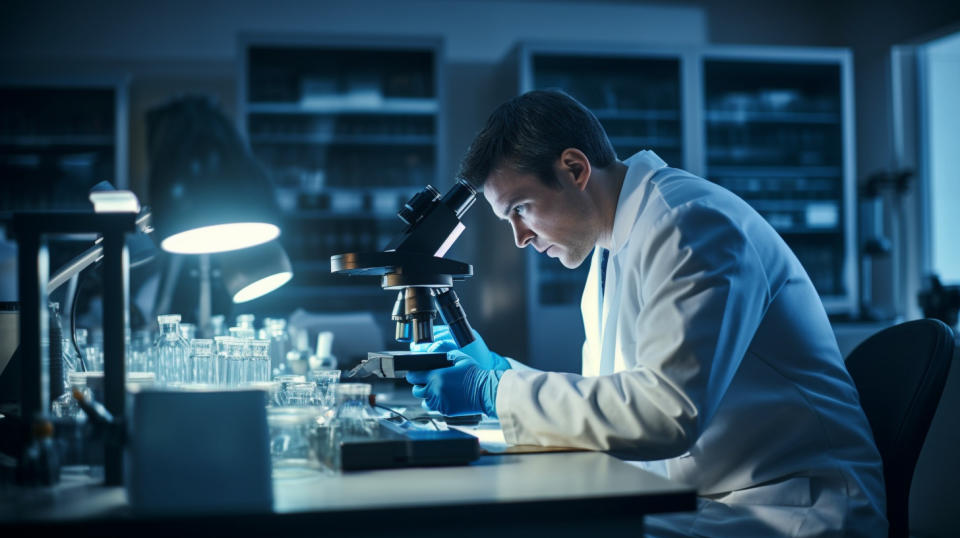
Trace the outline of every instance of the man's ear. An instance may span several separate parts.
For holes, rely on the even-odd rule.
[[[590,162],[586,155],[581,150],[574,148],[567,148],[562,152],[558,163],[562,174],[569,179],[572,184],[579,190],[585,190],[590,178],[592,169]]]

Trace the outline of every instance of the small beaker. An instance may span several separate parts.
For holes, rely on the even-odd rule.
[[[305,476],[319,471],[319,463],[311,447],[311,439],[315,436],[316,422],[316,409],[295,407],[273,407],[267,409],[267,413],[270,441],[270,451],[274,478],[288,478]]]
[[[334,386],[340,382],[341,370],[333,370],[313,370],[309,372],[308,379],[316,384],[317,389],[317,405],[323,408],[333,408],[335,404]]]
[[[288,387],[293,384],[306,382],[305,376],[299,375],[286,374],[277,376],[273,379],[279,384],[275,400],[275,405],[279,407],[283,407],[288,405],[286,400]]]
[[[285,388],[283,397],[287,406],[294,407],[317,407],[317,387],[315,383],[307,382],[288,384]]]

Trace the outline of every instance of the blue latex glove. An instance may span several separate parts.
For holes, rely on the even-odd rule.
[[[458,347],[447,325],[436,325],[434,329],[434,342],[419,344],[411,343],[410,347],[411,351],[426,352],[440,352],[458,350],[470,356],[483,368],[491,370],[505,370],[511,368],[510,362],[500,355],[490,350],[482,338],[476,330],[472,330],[475,340],[462,348]]]
[[[437,411],[446,416],[456,416],[483,413],[491,417],[497,417],[496,408],[496,396],[500,379],[503,374],[503,370],[490,370],[482,368],[474,359],[459,351],[451,351],[448,356],[456,362],[453,366],[426,371],[409,371],[406,376],[407,381],[414,385],[412,392],[413,396],[423,399],[422,405],[428,409]]]

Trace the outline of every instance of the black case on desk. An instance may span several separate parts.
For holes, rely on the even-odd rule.
[[[422,466],[465,465],[477,459],[480,453],[479,441],[476,437],[457,430],[436,430],[408,429],[386,420],[379,420],[377,436],[370,438],[347,438],[341,442],[341,471]]]

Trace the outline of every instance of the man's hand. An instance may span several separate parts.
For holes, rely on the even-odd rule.
[[[497,417],[496,408],[496,396],[500,379],[504,371],[484,369],[471,357],[459,351],[449,351],[449,357],[456,362],[453,366],[427,371],[409,371],[406,376],[407,381],[414,385],[412,392],[414,397],[423,399],[422,405],[428,409],[437,411],[446,416],[453,416],[483,413],[491,417]]]
[[[458,350],[468,355],[476,361],[481,368],[492,370],[504,370],[512,368],[510,363],[500,355],[490,350],[477,331],[473,330],[475,340],[463,348],[458,347],[447,325],[437,325],[434,329],[434,342],[419,344],[411,343],[410,347],[411,351],[426,352],[440,352]]]

